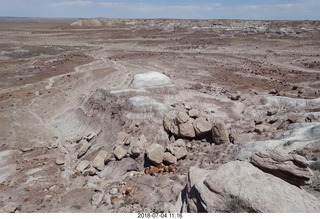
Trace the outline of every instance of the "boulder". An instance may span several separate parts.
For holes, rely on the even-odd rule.
[[[178,129],[178,135],[179,137],[194,138],[196,135],[193,125],[193,119],[188,120],[186,123],[179,124]]]
[[[308,185],[312,183],[311,179],[314,175],[310,168],[308,168],[309,164],[307,160],[303,157],[299,155],[292,155],[282,154],[274,150],[268,151],[261,151],[253,154],[251,158],[251,163],[257,167],[265,172],[269,173],[282,179],[292,184],[297,186]]]
[[[197,210],[205,212],[252,212],[275,213],[292,213],[297,212],[301,213],[310,212],[320,212],[320,204],[319,199],[303,190],[280,179],[270,174],[264,172],[247,162],[237,161],[233,161],[220,166],[218,170],[213,170],[208,173],[204,173],[206,179],[197,178],[193,187],[191,187],[196,195]]]
[[[103,170],[104,166],[105,168],[105,163],[107,159],[108,154],[107,151],[103,150],[101,150],[94,159],[92,165],[95,168],[99,171]]]
[[[190,109],[192,110],[188,111],[188,114],[190,117],[195,119],[199,117],[200,113],[199,109]]]
[[[146,154],[149,160],[153,163],[157,165],[161,163],[162,163],[164,156],[164,151],[165,153],[163,146],[154,143],[150,145],[150,146],[146,148]]]
[[[176,118],[177,124],[180,124],[185,123],[190,119],[189,115],[185,112],[181,111],[179,111]]]
[[[224,122],[222,121],[215,121],[212,128],[212,137],[215,144],[218,144],[229,143],[229,134],[227,130],[227,128]]]
[[[201,136],[206,134],[211,131],[212,127],[212,124],[203,117],[198,117],[200,118],[195,119],[193,123],[193,126],[197,136]]]
[[[121,160],[123,158],[127,155],[127,151],[124,149],[122,145],[117,145],[113,151],[113,153],[118,160]]]

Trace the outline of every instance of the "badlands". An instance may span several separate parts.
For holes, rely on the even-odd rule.
[[[245,21],[241,20],[97,19],[64,19],[0,18],[0,212],[170,212],[174,213],[205,212],[320,212],[320,21]]]

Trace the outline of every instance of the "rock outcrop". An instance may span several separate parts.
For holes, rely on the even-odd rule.
[[[251,158],[251,163],[257,167],[265,172],[269,173],[278,177],[292,184],[297,186],[308,185],[312,183],[311,179],[314,175],[310,168],[308,168],[309,162],[303,157],[299,155],[284,155],[274,150],[272,151],[264,151],[258,152],[253,154]]]
[[[223,165],[219,169],[211,171],[207,171],[196,168],[191,168],[189,174],[189,189],[188,197],[194,197],[188,199],[188,210],[195,209],[198,211],[207,212],[253,212],[276,213],[285,212],[289,213],[298,212],[320,212],[320,204],[319,199],[303,190],[280,179],[270,174],[264,172],[248,162],[238,161],[234,161]]]
[[[171,134],[178,137],[183,138],[194,138],[198,137],[203,138],[212,130],[212,125],[210,121],[206,118],[202,116],[200,116],[201,113],[196,109],[191,109],[187,113],[183,111],[179,111],[176,115],[176,116],[171,115],[167,115],[165,116],[163,121],[164,129]]]

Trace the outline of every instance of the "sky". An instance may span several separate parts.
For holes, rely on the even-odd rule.
[[[196,19],[238,19],[261,20],[320,20],[320,0],[226,0],[158,0],[122,0],[118,1],[112,0],[0,0],[0,17],[53,17],[76,18],[94,18],[98,17],[113,18],[173,18]]]

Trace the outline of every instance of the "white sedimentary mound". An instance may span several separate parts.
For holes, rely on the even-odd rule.
[[[131,87],[136,88],[147,88],[160,87],[164,86],[173,85],[172,80],[167,76],[161,73],[152,71],[152,72],[145,73],[143,74],[139,74],[135,75],[133,81],[131,85]]]

